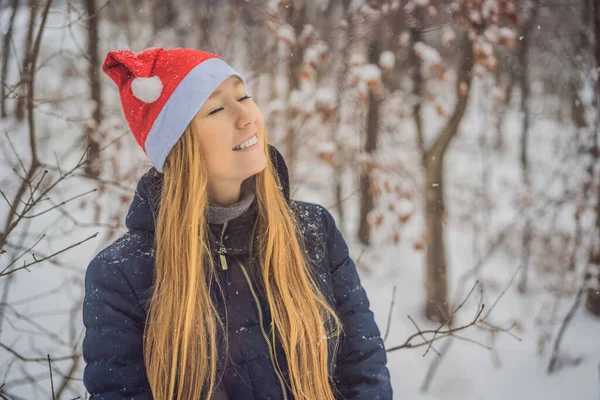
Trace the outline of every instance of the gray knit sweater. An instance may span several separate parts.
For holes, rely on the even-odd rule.
[[[255,197],[255,184],[254,175],[244,181],[241,186],[241,195],[239,201],[229,206],[219,206],[215,204],[209,204],[208,213],[208,222],[215,224],[222,224],[236,218],[244,213],[251,205]]]

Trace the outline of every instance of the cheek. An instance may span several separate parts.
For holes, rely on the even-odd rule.
[[[230,157],[231,149],[229,148],[226,140],[220,132],[222,131],[217,130],[203,136],[200,140],[200,144],[202,153],[209,171],[214,170],[226,160]]]
[[[260,110],[257,111],[258,115],[257,119],[262,127],[263,125],[264,127],[264,118]]]
[[[252,104],[253,108],[254,120],[255,120],[262,125],[264,123],[264,119],[261,111],[257,104],[254,101]]]

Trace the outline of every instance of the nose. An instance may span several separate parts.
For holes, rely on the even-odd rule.
[[[248,125],[254,122],[257,118],[256,113],[248,106],[243,104],[243,103],[238,103],[237,110],[236,109],[237,114],[236,119],[236,128],[243,129]]]

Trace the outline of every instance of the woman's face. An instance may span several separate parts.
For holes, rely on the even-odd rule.
[[[263,117],[257,105],[248,95],[242,81],[233,75],[228,78],[217,88],[203,105],[194,118],[195,131],[199,138],[202,153],[206,163],[208,177],[209,193],[225,202],[231,202],[231,194],[239,190],[241,183],[247,178],[258,173],[264,169],[267,161],[264,149],[264,122]],[[240,150],[235,149],[240,145],[249,147]]]

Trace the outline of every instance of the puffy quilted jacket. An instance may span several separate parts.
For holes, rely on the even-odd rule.
[[[83,342],[83,355],[85,363],[83,382],[92,399],[103,400],[131,399],[140,400],[152,399],[143,360],[142,338],[148,302],[152,291],[154,256],[154,227],[153,212],[158,211],[162,176],[152,167],[140,180],[126,218],[127,232],[103,250],[90,262],[85,275],[85,295],[83,307],[83,320],[86,330]],[[330,359],[330,367],[339,399],[392,400],[392,393],[385,349],[368,300],[345,242],[331,214],[320,205],[290,199],[287,168],[281,154],[270,146],[271,157],[275,162],[284,194],[301,227],[304,242],[321,289],[342,319],[344,330],[336,360]],[[221,304],[220,312],[223,319],[225,306],[229,316],[229,341],[231,361],[220,360],[219,364],[225,371],[218,392],[212,399],[276,400],[292,399],[283,349],[279,343],[270,343],[270,315],[253,256],[249,255],[250,230],[257,213],[257,205],[255,200],[245,213],[224,225],[210,224],[210,246],[222,285],[225,289],[226,304]],[[275,373],[268,346],[274,346],[283,374]],[[222,303],[221,296],[215,293],[215,302]]]

